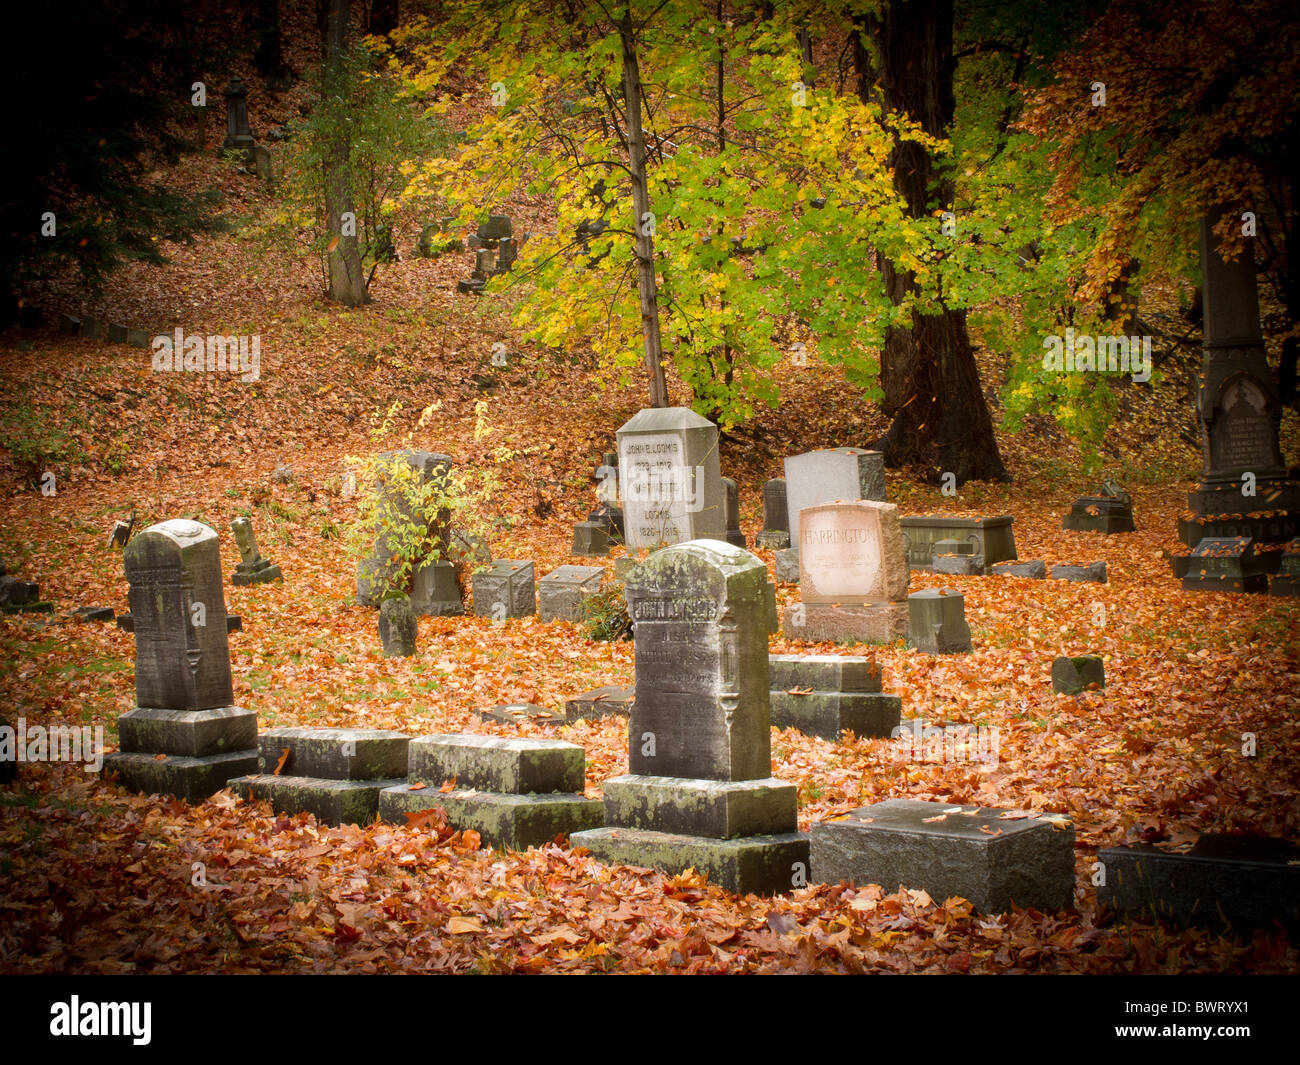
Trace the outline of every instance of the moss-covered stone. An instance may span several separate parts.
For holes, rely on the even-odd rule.
[[[770,696],[772,726],[779,728],[794,728],[807,735],[813,735],[832,741],[838,741],[842,732],[847,729],[860,737],[888,737],[901,720],[901,697],[889,693],[849,692],[815,692],[799,695],[783,691],[773,691]]]
[[[607,780],[604,784],[606,824],[721,839],[794,832],[797,828],[797,798],[795,785],[771,778],[736,782],[681,778],[627,775]]]
[[[190,711],[137,707],[118,718],[118,732],[120,749],[125,752],[159,753],[199,758],[226,752],[248,752],[257,745],[257,719],[253,710],[233,706],[199,711]]]
[[[344,823],[364,825],[374,822],[379,810],[379,795],[382,790],[403,783],[394,779],[366,780],[343,780],[297,776],[277,776],[269,774],[252,774],[229,780],[229,786],[244,799],[269,800],[277,813],[294,814],[304,812],[313,814],[319,822],[335,826]]]
[[[288,753],[279,774],[341,780],[401,779],[407,771],[409,735],[389,730],[333,728],[302,728],[287,727],[267,730],[257,739],[265,772],[273,771],[287,748]]]
[[[410,743],[409,776],[411,782],[437,787],[453,777],[461,789],[517,794],[563,792],[580,792],[585,785],[585,754],[581,747],[564,741],[527,738],[506,738],[478,735],[446,734],[420,737]]]
[[[537,794],[525,795],[459,790],[444,793],[430,787],[412,791],[409,783],[386,788],[380,795],[380,815],[383,820],[401,824],[405,822],[405,814],[440,807],[446,811],[448,823],[458,829],[472,829],[478,832],[485,844],[518,850],[541,845],[561,836],[604,824],[603,803],[575,794]]]
[[[116,752],[105,757],[102,775],[106,778],[115,773],[119,785],[132,791],[149,794],[169,794],[193,803],[199,803],[226,787],[231,778],[257,772],[258,758],[255,749],[196,757],[168,755],[162,757],[146,752]]]

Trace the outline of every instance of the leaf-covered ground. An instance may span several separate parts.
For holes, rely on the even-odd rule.
[[[801,825],[895,796],[1064,814],[1077,830],[1075,910],[976,917],[966,903],[881,887],[814,886],[777,899],[737,898],[694,877],[607,866],[557,844],[523,854],[480,850],[474,837],[435,825],[326,828],[221,794],[199,807],[127,794],[70,764],[22,765],[20,783],[0,793],[0,971],[849,971],[1070,972],[1297,971],[1297,949],[1275,934],[1244,940],[1103,919],[1090,881],[1096,848],[1138,838],[1188,845],[1198,832],[1240,830],[1300,838],[1300,601],[1181,592],[1164,559],[1200,457],[1187,441],[1194,362],[1175,355],[1154,387],[1122,389],[1119,417],[1105,444],[1106,467],[1132,490],[1140,532],[1114,537],[1060,531],[1070,500],[1095,486],[1069,442],[1042,424],[1001,440],[1014,484],[966,486],[957,498],[890,470],[889,495],[909,513],[1013,514],[1020,558],[1108,563],[1109,585],[913,574],[912,589],[942,584],[964,592],[975,653],[934,658],[895,646],[877,649],[886,688],[902,696],[904,719],[998,728],[997,764],[901,758],[890,740],[826,741],[774,730],[772,774],[799,784]],[[536,560],[540,574],[569,561],[572,527],[595,502],[589,472],[642,401],[638,383],[603,380],[580,358],[565,362],[518,342],[506,314],[518,294],[456,297],[471,255],[405,260],[379,273],[371,307],[344,313],[320,301],[314,265],[268,252],[242,231],[168,249],[171,266],[128,269],[94,302],[68,282],[50,285],[44,306],[162,330],[259,334],[261,377],[152,373],[149,352],[30,329],[0,336],[0,561],[57,604],[54,617],[0,617],[1,711],[31,724],[100,724],[113,747],[116,717],[133,706],[133,637],[69,615],[79,605],[126,607],[120,553],[103,547],[109,525],[135,508],[141,525],[191,515],[219,529],[227,575],[238,560],[228,522],[250,513],[264,554],[285,570],[284,583],[227,590],[227,608],[245,621],[230,641],[237,703],[256,709],[261,726],[316,725],[561,736],[587,750],[587,795],[627,767],[625,720],[553,728],[483,722],[475,709],[524,700],[554,707],[590,687],[633,681],[632,645],[590,642],[571,624],[422,618],[415,658],[381,658],[373,611],[352,604],[355,565],[340,540],[357,512],[340,490],[346,457],[398,444],[426,405],[438,409],[414,445],[451,453],[461,468],[491,471],[503,486],[490,505],[496,556]],[[790,453],[868,441],[884,427],[879,411],[830,369],[785,367],[782,404],[722,442],[722,470],[740,482],[744,531],[761,528],[761,485]],[[195,156],[173,179],[222,187],[233,212],[256,217],[269,203],[257,181]],[[1050,692],[1051,659],[1086,652],[1105,655],[1107,687],[1075,698]],[[370,418],[399,399],[405,406],[385,440],[369,439]],[[520,229],[545,227],[533,204],[507,204]],[[1001,382],[996,353],[982,352],[985,386]],[[54,469],[58,494],[42,496],[31,478]],[[833,650],[774,637],[772,652]],[[490,365],[494,342],[508,344],[510,366]],[[419,220],[407,219],[399,250],[408,252]],[[1285,450],[1295,454],[1295,422],[1286,423]]]

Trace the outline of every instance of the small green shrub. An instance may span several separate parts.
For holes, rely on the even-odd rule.
[[[587,638],[612,642],[632,636],[632,626],[622,586],[617,586],[586,599],[583,604],[583,624]]]

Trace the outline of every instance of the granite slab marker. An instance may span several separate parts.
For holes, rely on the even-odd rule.
[[[628,549],[653,548],[703,538],[724,539],[726,531],[725,496],[719,465],[717,426],[686,407],[641,410],[617,431],[619,458],[619,485],[623,503],[625,538]]]
[[[534,580],[534,565],[531,561],[513,560],[497,560],[485,571],[473,574],[472,581],[474,615],[500,621],[509,618],[531,617],[536,611],[536,596]]]
[[[561,620],[577,623],[582,621],[582,605],[588,597],[599,593],[605,573],[604,567],[565,565],[559,567],[542,578],[538,585],[539,615],[543,622]]]
[[[808,507],[839,500],[864,500],[885,501],[885,479],[883,454],[877,451],[848,447],[818,450],[784,459],[785,487],[787,499],[787,528],[793,548],[799,549],[800,512]]]

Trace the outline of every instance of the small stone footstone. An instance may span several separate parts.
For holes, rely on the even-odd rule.
[[[282,573],[278,565],[274,565],[262,557],[258,548],[250,519],[244,517],[233,519],[231,525],[241,557],[232,576],[232,584],[236,586],[245,586],[282,579]]]
[[[1109,534],[1135,531],[1131,497],[1117,482],[1108,478],[1095,495],[1079,497],[1072,505],[1071,512],[1062,519],[1062,528],[1071,531],[1093,531]]]
[[[964,596],[953,589],[925,589],[908,596],[909,619],[908,645],[928,654],[968,653],[972,650],[971,635],[964,613]]]
[[[588,597],[599,594],[605,573],[603,567],[566,565],[557,568],[540,580],[538,586],[539,614],[542,622],[557,621],[581,622],[583,605]]]
[[[228,637],[218,536],[209,526],[177,518],[149,527],[127,543],[123,557],[131,613],[117,619],[120,626],[127,619],[136,642],[136,708],[118,718],[119,751],[104,758],[103,776],[115,775],[122,785],[137,792],[169,794],[198,803],[225,787],[228,779],[258,771],[255,712],[233,706]]]
[[[418,616],[461,616],[465,613],[459,583],[456,576],[455,564],[449,561],[429,560],[415,570],[412,580],[412,589],[410,597],[413,612]]]
[[[784,478],[774,478],[765,482],[763,492],[764,516],[764,533],[784,533],[786,538],[785,546],[789,546],[789,520],[786,482]]]
[[[41,600],[39,596],[39,585],[35,582],[22,581],[10,576],[0,576],[0,612],[9,614],[24,613],[49,613],[54,610],[51,602]]]
[[[1045,579],[1047,575],[1046,563],[1041,560],[1031,560],[1023,562],[1002,562],[996,563],[989,567],[989,572],[994,575],[1008,576],[1032,579]]]
[[[901,697],[881,691],[881,672],[878,664],[869,657],[837,655],[770,655],[769,659],[771,723],[776,728],[792,728],[836,743],[845,729],[861,737],[888,737],[900,723]]]
[[[406,783],[389,787],[380,794],[380,815],[383,820],[403,824],[407,815],[441,806],[449,823],[456,828],[477,830],[484,844],[521,850],[603,824],[604,815],[601,801],[584,799],[585,755],[581,747],[563,741],[528,738],[504,739],[497,737],[456,734],[423,736],[411,742]],[[439,790],[449,781],[455,781],[451,791]]]
[[[1107,576],[1106,563],[1102,561],[1084,565],[1058,564],[1052,566],[1050,570],[1050,578],[1075,582],[1088,582],[1107,583]]]
[[[784,631],[789,638],[816,641],[859,641],[886,643],[906,636],[908,620],[907,591],[909,577],[896,505],[867,500],[825,503],[802,510],[799,525],[800,602],[786,608]]]
[[[11,726],[5,718],[0,717],[0,735],[6,737],[6,741],[0,745],[0,785],[5,785],[11,783],[17,779],[17,752]]]
[[[572,834],[571,845],[586,847],[597,860],[652,866],[673,874],[692,866],[732,892],[774,894],[808,884],[807,837],[797,832],[795,786],[771,778],[768,635],[774,628],[774,592],[761,559],[716,539],[684,543],[655,553],[626,578],[626,595],[635,635],[636,683],[629,723],[629,774],[605,782],[605,827]]]
[[[60,333],[71,335],[75,335],[80,332],[81,320],[75,317],[64,314],[60,316],[58,324]]]
[[[268,730],[258,737],[261,772],[230,780],[230,788],[244,798],[269,800],[277,813],[311,813],[321,824],[369,824],[376,818],[381,790],[405,782],[409,736],[395,731],[367,729],[286,727]]]
[[[150,336],[146,330],[137,328],[129,328],[127,332],[127,342],[129,346],[142,349],[148,349],[151,345]]]
[[[634,689],[611,685],[607,685],[574,697],[565,701],[565,720],[571,723],[577,720],[594,720],[611,716],[625,716],[629,714],[635,696]]]
[[[537,724],[565,724],[565,718],[554,711],[540,705],[528,703],[516,703],[514,704],[500,704],[476,710],[476,715],[485,720],[491,720],[509,724],[519,724],[525,722]]]
[[[756,539],[757,547],[770,550],[781,550],[789,548],[790,544],[788,532],[779,530],[765,530],[758,533]]]
[[[103,339],[104,335],[104,324],[95,318],[90,316],[86,316],[81,320],[80,327],[81,336],[93,339]]]
[[[121,344],[125,344],[127,340],[128,330],[125,325],[110,322],[107,327],[107,335],[110,342]]]
[[[723,477],[722,482],[725,499],[725,512],[726,526],[725,541],[740,548],[748,548],[748,542],[740,526],[738,486],[734,479]]]
[[[536,613],[534,565],[531,561],[499,560],[492,563],[488,570],[474,574],[472,579],[474,615],[495,620],[530,617]]]
[[[576,556],[593,557],[603,557],[608,555],[610,542],[608,530],[599,522],[581,522],[574,525],[573,545],[571,553]]]
[[[384,657],[409,657],[416,654],[417,622],[409,597],[403,596],[386,599],[381,603],[378,620],[378,629]]]
[[[798,584],[800,575],[799,558],[797,548],[789,547],[775,551],[775,571],[777,582]]]
[[[1253,539],[1248,537],[1207,537],[1200,540],[1189,557],[1182,579],[1182,590],[1187,591],[1211,591],[1249,593],[1266,592],[1269,588],[1268,576],[1255,552]]]
[[[859,885],[876,884],[890,894],[901,887],[924,891],[937,900],[957,896],[967,899],[980,914],[1005,913],[1012,905],[1052,912],[1072,907],[1074,892],[1074,828],[1056,821],[997,809],[893,798],[813,825],[811,850],[812,872],[818,882],[835,883],[848,879]]]
[[[1076,695],[1086,690],[1094,683],[1098,689],[1105,687],[1103,659],[1098,656],[1086,655],[1071,657],[1059,657],[1054,660],[1051,672],[1053,691],[1059,694]]]
[[[113,621],[115,617],[115,613],[113,609],[108,607],[90,607],[85,606],[75,609],[74,614],[84,620],[91,621]]]
[[[1096,855],[1105,876],[1098,889],[1098,903],[1129,918],[1197,926],[1217,933],[1227,928],[1243,934],[1255,929],[1272,929],[1276,920],[1294,937],[1300,930],[1300,847],[1284,839],[1224,834],[1203,834],[1188,853],[1169,853],[1149,845],[1100,849]]]
[[[1270,580],[1269,595],[1291,597],[1300,596],[1300,537],[1290,541],[1285,547],[1279,565],[1279,572]]]

